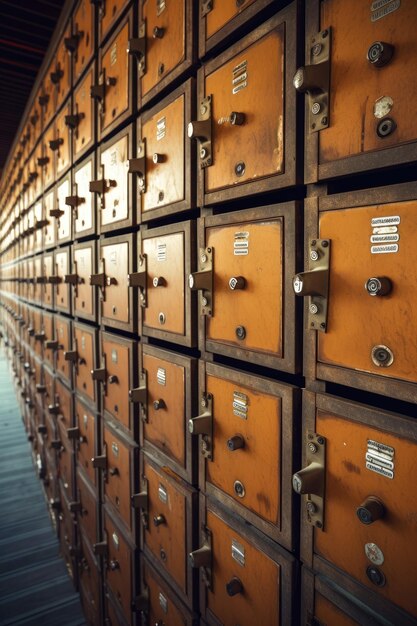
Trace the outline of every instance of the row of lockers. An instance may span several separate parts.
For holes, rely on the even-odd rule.
[[[302,3],[294,2],[203,65],[198,71],[197,93],[185,95],[186,106],[163,90],[158,104],[138,117],[139,128],[132,145],[124,148],[125,158],[131,158],[130,168],[138,177],[139,193],[150,191],[152,209],[187,200],[184,188],[180,198],[166,197],[158,207],[158,195],[175,186],[175,179],[169,171],[175,160],[185,159],[189,167],[197,169],[199,205],[210,204],[282,188],[386,167],[416,161],[416,126],[408,107],[414,87],[406,78],[406,70],[416,55],[413,27],[416,9],[412,0],[404,0],[401,5],[376,17],[364,0],[354,12],[336,0],[329,3],[316,0],[307,6],[306,66],[297,69],[299,41],[296,35],[303,25]],[[112,36],[124,38],[117,48],[123,55],[115,55],[113,38],[100,52],[101,60],[93,64],[52,124],[33,130],[32,156],[17,177],[10,175],[5,205],[11,212],[21,196],[25,211],[41,190],[52,184],[98,140],[102,141],[134,113],[133,96],[135,89],[125,63],[130,57],[126,52],[133,7]],[[165,171],[170,178],[164,189],[153,189],[146,179],[148,174]],[[163,105],[182,108],[174,123],[160,109],[162,96],[168,97]],[[360,32],[364,47],[343,49],[351,32]],[[185,19],[185,13],[164,4],[160,18],[169,12],[173,23]],[[106,58],[110,64],[99,95],[94,92],[95,73],[103,77],[103,65]],[[247,16],[273,3],[259,1],[246,4]],[[307,93],[305,107],[305,133],[302,116],[296,112],[302,103],[295,90]],[[158,141],[169,135],[174,138],[169,152],[158,149]],[[195,160],[191,158],[189,138],[197,138],[198,153]],[[107,191],[105,181],[115,181],[105,172],[98,193]],[[164,53],[170,55],[170,47],[162,37]],[[300,144],[305,135],[304,159]],[[350,58],[348,72],[343,58]],[[191,184],[193,176],[187,175],[183,178]],[[106,170],[109,163],[97,160]],[[90,99],[90,86],[97,97]],[[140,6],[151,10],[151,2]]]
[[[412,337],[415,324],[413,313],[414,299],[409,287],[415,273],[414,252],[416,184],[405,184],[386,188],[306,199],[305,204],[305,271],[301,273],[300,206],[293,202],[199,218],[197,232],[194,220],[153,228],[143,228],[138,232],[65,246],[2,267],[3,289],[26,301],[125,331],[134,332],[174,343],[244,360],[291,373],[299,373],[301,366],[301,343],[304,336],[304,374],[311,379],[317,378],[352,386],[412,402],[416,402],[414,356],[411,342],[403,342],[398,333]],[[300,299],[305,296],[305,329],[300,320]],[[20,314],[18,301],[12,300],[16,313]]]
[[[242,624],[252,624],[255,615],[267,624],[296,624],[297,562],[290,552],[298,548],[298,533],[301,524],[300,554],[306,580],[313,575],[307,569],[313,567],[316,577],[332,578],[341,588],[352,592],[371,609],[391,623],[412,624],[417,613],[413,591],[415,496],[408,490],[409,478],[415,472],[417,435],[416,420],[332,396],[308,391],[200,359],[198,393],[196,360],[151,345],[139,344],[147,386],[137,387],[132,409],[124,407],[116,386],[123,384],[117,364],[110,365],[95,402],[88,398],[76,365],[72,368],[75,381],[73,393],[57,364],[55,375],[18,336],[22,326],[3,311],[2,316],[11,361],[18,381],[28,433],[35,443],[42,476],[47,478],[48,497],[71,529],[63,534],[68,559],[75,569],[80,556],[74,537],[73,517],[77,518],[79,539],[88,538],[82,554],[87,560],[91,550],[105,559],[102,570],[113,601],[130,624],[132,601],[138,612],[146,607],[139,580],[134,579],[138,557],[142,568],[150,559],[181,608],[183,602],[192,611],[200,611],[207,622],[229,624],[239,613]],[[113,333],[102,333],[102,340],[117,362],[126,341]],[[199,476],[188,473],[193,456],[198,455]],[[306,495],[300,511],[293,491]],[[129,428],[134,425],[141,429],[137,444]],[[122,423],[122,415],[136,415],[129,424]],[[303,448],[302,470],[292,473],[300,467],[299,448]],[[192,567],[202,568],[199,583]],[[303,427],[300,433],[301,398],[303,402]],[[371,624],[371,616],[353,623]],[[353,616],[360,610],[353,605],[347,612]],[[92,570],[80,570],[81,581]],[[302,593],[312,593],[311,580]]]

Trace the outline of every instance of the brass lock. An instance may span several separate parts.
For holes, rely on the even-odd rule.
[[[227,440],[227,447],[229,451],[234,451],[236,450],[245,448],[245,440],[243,436],[238,434],[234,436]]]

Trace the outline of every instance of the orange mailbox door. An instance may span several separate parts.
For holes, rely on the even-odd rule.
[[[69,351],[71,343],[71,323],[67,318],[55,316],[55,335],[60,347],[57,351],[57,357],[56,368],[59,373],[70,382],[71,378],[71,368],[72,370],[71,361],[65,360],[64,352]]]
[[[74,248],[73,256],[74,260],[74,269],[79,281],[74,288],[74,313],[82,317],[92,317],[94,313],[94,288],[89,285],[89,276],[94,273],[94,244],[90,245],[84,246],[78,248]]]
[[[90,93],[94,80],[94,65],[93,64],[74,92],[74,110],[77,117],[77,123],[73,134],[74,140],[74,160],[77,160],[82,151],[89,146],[93,139],[93,130],[94,126],[93,119],[93,112],[92,101]]]
[[[283,266],[283,219],[278,219],[221,226],[208,228],[206,232],[206,245],[214,251],[213,316],[208,320],[207,338],[213,341],[282,356],[282,314],[283,300],[282,296]],[[234,284],[237,279],[244,279],[241,283]]]
[[[149,506],[148,511],[150,523],[145,531],[145,537],[144,542],[154,555],[162,567],[172,578],[185,594],[187,590],[186,515],[186,497],[180,490],[176,489],[173,482],[168,481],[164,473],[144,459],[144,475],[148,482],[148,496]]]
[[[244,2],[233,0],[224,0],[220,3],[214,3],[212,9],[206,14],[206,38],[208,39],[249,6],[257,0],[245,0]]]
[[[73,17],[74,31],[77,39],[76,50],[73,56],[74,60],[73,70],[74,74],[74,82],[78,80],[93,52],[94,48],[94,39],[93,35],[94,23],[94,4],[87,0],[81,0],[78,5]]]
[[[131,550],[120,532],[113,523],[108,515],[105,515],[105,531],[107,535],[108,554],[107,559],[107,565],[105,577],[108,585],[120,604],[128,624],[132,624],[131,615],[132,591],[132,575]]]
[[[321,164],[327,162],[412,141],[417,139],[417,121],[409,106],[417,97],[417,83],[412,78],[417,59],[417,49],[415,43],[415,26],[417,19],[417,6],[414,0],[404,0],[390,3],[388,7],[386,2],[358,2],[353,11],[351,5],[341,0],[321,1],[321,29],[332,28],[330,84],[330,126],[319,133],[319,156]],[[382,55],[376,44],[383,42],[384,51]],[[351,46],[353,32],[358,45]]]
[[[129,108],[129,55],[127,51],[128,47],[129,33],[129,22],[127,22],[112,40],[103,53],[101,65],[101,81],[103,81],[105,86],[105,95],[101,111],[101,131],[105,130],[115,120],[124,112]]]
[[[417,320],[415,314],[417,306],[417,293],[411,286],[417,283],[417,266],[415,260],[415,245],[417,233],[416,215],[417,201],[413,201],[323,212],[320,216],[320,236],[331,240],[328,328],[327,333],[318,333],[318,358],[320,362],[344,366],[352,369],[417,383]],[[378,279],[386,291],[385,295],[373,295],[375,281],[369,279]]]
[[[147,375],[147,419],[143,426],[145,440],[153,444],[176,461],[184,468],[186,464],[185,439],[186,426],[185,419],[185,368],[181,366],[158,357],[143,353],[142,366]]]
[[[91,330],[79,325],[74,325],[74,335],[75,345],[78,357],[75,368],[76,384],[76,390],[90,399],[94,402],[96,400],[95,393],[95,385],[90,372],[95,368],[96,361],[95,356],[96,346],[95,348],[96,337],[95,330]]]
[[[70,307],[69,290],[69,284],[64,283],[64,278],[69,272],[70,263],[69,248],[56,252],[55,255],[56,271],[62,282],[56,284],[56,294],[55,305],[57,309],[68,311]]]
[[[69,129],[65,122],[65,116],[70,115],[71,109],[70,105],[64,107],[56,119],[56,138],[59,142],[59,148],[58,146],[56,167],[57,171],[57,178],[70,164],[70,140]]]
[[[281,479],[280,475],[281,421],[281,398],[270,396],[226,380],[211,375],[206,378],[206,391],[213,396],[213,461],[207,461],[207,480],[264,519],[274,524],[279,524],[281,516],[280,497],[280,489]]]
[[[315,606],[314,615],[317,620],[319,620],[317,626],[323,626],[327,625],[332,626],[361,626],[358,622],[349,617],[339,608],[322,595],[316,592],[315,595]]]
[[[186,55],[185,8],[185,0],[179,0],[175,3],[145,0],[142,2],[141,17],[141,22],[146,24],[146,50],[146,73],[140,78],[142,98],[146,94],[173,71],[184,59]]]
[[[315,531],[315,552],[334,564],[368,587],[417,617],[417,600],[414,576],[417,557],[416,532],[417,506],[417,490],[410,488],[410,479],[417,473],[417,445],[415,435],[413,440],[366,424],[354,422],[337,414],[318,409],[316,419],[316,430],[326,441],[326,467],[324,531]],[[369,518],[361,514],[362,508],[367,510],[367,501],[372,497],[378,501],[377,512],[368,524]]]
[[[142,250],[147,260],[147,306],[143,311],[143,322],[145,326],[185,335],[185,310],[184,297],[185,293],[184,278],[184,233],[180,232],[142,240]],[[176,306],[172,306],[175,300]]]
[[[279,624],[280,606],[279,596],[280,576],[280,566],[239,534],[213,513],[208,510],[207,515],[207,526],[212,534],[213,567],[212,571],[213,589],[207,593],[207,607],[223,626],[253,626],[254,624],[271,625]],[[244,591],[231,597],[227,592],[228,585],[234,578],[239,580]]]
[[[149,609],[147,613],[150,624],[162,624],[167,623],[171,626],[187,626],[188,622],[187,618],[180,609],[180,605],[178,601],[165,583],[163,583],[161,578],[153,573],[153,569],[144,561],[144,566],[143,580],[149,595]]]
[[[106,448],[107,462],[107,470],[106,479],[104,482],[104,492],[106,497],[113,505],[120,515],[129,529],[132,530],[132,516],[131,497],[133,490],[131,484],[131,476],[130,449],[114,432],[105,426],[104,429],[104,443]]]
[[[107,378],[106,391],[103,402],[105,411],[107,411],[128,429],[133,429],[133,424],[130,423],[131,405],[129,398],[129,389],[132,388],[132,374],[130,366],[130,361],[131,357],[129,345],[112,340],[109,334],[103,340],[103,345],[102,352],[105,357]]]
[[[82,403],[81,403],[76,396],[75,403],[76,423],[80,430],[80,436],[77,453],[77,462],[86,472],[92,484],[95,485],[96,481],[95,470],[92,465],[91,459],[95,456],[95,415]]]
[[[146,145],[146,189],[142,196],[142,212],[148,211],[182,201],[185,195],[185,184],[184,175],[185,157],[184,134],[185,106],[185,95],[182,94],[164,108],[159,110],[142,125],[142,140]]]
[[[284,162],[284,82],[283,71],[284,49],[284,26],[280,25],[206,76],[204,88],[205,96],[211,96],[212,130],[212,164],[205,169],[205,191],[212,191],[282,173]],[[236,123],[233,117],[234,113],[238,115]]]

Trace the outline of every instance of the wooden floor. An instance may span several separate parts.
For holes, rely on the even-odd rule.
[[[18,407],[8,365],[0,350],[0,625],[65,626],[85,626],[78,595],[75,591],[64,562],[59,555],[59,545],[48,512],[43,490],[34,468],[30,448]]]

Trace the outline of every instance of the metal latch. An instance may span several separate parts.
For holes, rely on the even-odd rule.
[[[69,361],[76,362],[78,358],[78,352],[75,350],[71,350],[73,351],[64,351],[64,360]]]
[[[297,296],[309,296],[309,303],[307,321],[307,328],[324,332],[326,332],[327,326],[328,302],[329,278],[330,256],[330,248],[331,241],[327,239],[325,240],[313,240],[310,242],[309,263],[309,271],[297,274],[293,279],[293,288]]]
[[[331,27],[320,32],[311,38],[310,52],[309,56],[310,64],[299,68],[296,73],[293,80],[294,86],[299,93],[308,93],[308,118],[309,132],[312,133],[325,129],[329,126],[329,118],[330,106],[329,102],[330,94],[330,68],[331,36],[332,34]]]
[[[208,589],[212,590],[212,533],[204,524],[202,527],[202,535],[203,543],[201,547],[193,552],[189,553],[189,561],[192,567],[201,569],[202,580]]]
[[[100,273],[89,275],[89,282],[90,286],[95,286],[99,287],[101,292],[99,297],[103,303],[105,300],[105,286],[111,284],[111,279],[106,276],[105,269],[105,262],[103,258],[100,261],[102,271]]]
[[[324,437],[311,431],[307,431],[306,448],[306,467],[297,472],[293,475],[292,482],[293,488],[296,493],[305,495],[305,509],[308,523],[323,531],[324,526],[324,507],[325,485],[325,464],[326,442]]]
[[[135,287],[139,288],[139,304],[142,308],[147,306],[147,264],[146,255],[139,255],[138,260],[138,264],[141,269],[137,272],[128,274],[128,287]]]
[[[64,141],[62,137],[59,137],[55,139],[49,141],[49,146],[52,151],[54,151],[58,150],[60,146],[64,143]]]
[[[139,27],[138,36],[137,38],[133,38],[129,40],[127,51],[137,59],[138,67],[138,75],[141,79],[146,72],[146,20]]]
[[[138,178],[139,193],[144,193],[146,190],[146,139],[138,142],[137,147],[137,151],[138,157],[129,159],[129,167],[128,172],[137,174]]]
[[[68,428],[66,431],[68,439],[79,439],[80,437],[80,431],[79,427],[71,427],[73,428]]]
[[[43,107],[47,105],[49,101],[49,94],[44,94],[40,96],[39,95],[38,101],[40,106]]]
[[[50,159],[48,156],[44,156],[46,157],[38,157],[37,160],[37,165],[41,167],[43,167],[47,165]]]
[[[59,83],[59,82],[64,75],[64,73],[59,64],[56,67],[55,71],[50,73],[50,78],[52,83],[55,84]]]
[[[94,555],[106,557],[108,553],[108,546],[107,541],[104,541],[93,544],[93,551]]]
[[[79,124],[83,116],[83,114],[77,114],[79,113],[75,114],[65,115],[65,125],[71,129],[75,129]]]
[[[131,402],[138,403],[141,405],[141,417],[143,421],[147,421],[147,373],[145,372],[140,373],[139,387],[129,390],[129,398]]]
[[[144,477],[142,477],[141,484],[141,490],[139,493],[131,495],[131,500],[132,506],[136,509],[140,509],[141,519],[142,524],[145,529],[148,527],[148,510],[149,506],[148,497],[148,488],[147,479]]]
[[[105,367],[100,368],[91,370],[92,381],[93,380],[102,383],[106,382],[107,376],[107,371]]]
[[[200,248],[198,262],[199,271],[193,273],[189,275],[189,288],[192,290],[197,290],[201,291],[199,305],[200,311],[200,315],[204,315],[209,317],[213,317],[213,263],[214,249],[209,247],[207,248]]]
[[[202,0],[201,5],[201,17],[205,17],[206,15],[212,11],[213,7],[213,1],[215,0]]]
[[[105,455],[102,455],[94,457],[91,460],[93,468],[105,471],[107,468],[107,456]]]
[[[62,210],[58,208],[54,208],[49,211],[49,216],[52,217],[59,218],[66,213]]]
[[[136,596],[132,604],[132,610],[148,614],[150,606],[149,588],[145,585],[140,595]]]
[[[211,95],[204,98],[200,103],[198,119],[197,121],[191,121],[188,125],[187,132],[189,139],[194,138],[198,140],[200,145],[199,155],[201,168],[206,168],[212,165],[212,120],[211,107],[212,97]]]
[[[204,392],[201,395],[200,404],[203,410],[201,414],[189,420],[188,425],[189,432],[193,435],[202,435],[200,449],[202,455],[209,460],[213,460],[213,450],[212,446],[213,440],[213,424],[212,395]]]

